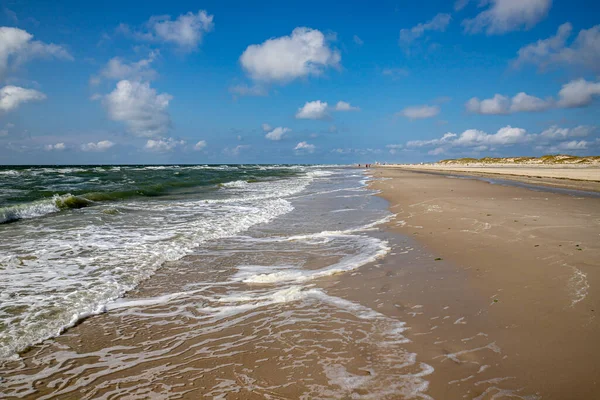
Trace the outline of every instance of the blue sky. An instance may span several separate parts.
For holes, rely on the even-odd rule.
[[[424,1],[418,9],[409,1],[347,2],[304,1],[300,2],[145,1],[141,2],[20,1],[4,2],[0,20],[0,164],[159,163],[301,163],[416,162],[466,156],[542,155],[547,153],[600,154],[600,4],[595,1],[509,0],[460,0],[456,1]]]

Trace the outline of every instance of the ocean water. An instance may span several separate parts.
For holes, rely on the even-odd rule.
[[[327,282],[384,257],[390,250],[390,244],[371,233],[391,218],[385,202],[368,189],[364,171],[355,168],[293,165],[269,166],[196,166],[21,167],[0,169],[0,355],[11,374],[6,374],[0,395],[20,397],[141,398],[185,398],[187,392],[218,398],[248,390],[266,397],[299,396],[304,398],[335,397],[385,398],[389,396],[423,397],[431,367],[416,360],[416,355],[403,350],[405,323],[358,304],[327,294]],[[78,341],[68,346],[69,328],[88,315],[104,314],[77,327]],[[20,357],[16,354],[33,345],[59,335]]]

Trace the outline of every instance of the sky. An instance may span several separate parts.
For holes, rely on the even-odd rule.
[[[456,157],[531,156],[550,154],[600,155],[600,2],[593,0],[497,0],[413,1],[264,1],[260,2],[214,1],[16,1],[2,1],[0,12],[0,164],[326,163],[427,162]]]

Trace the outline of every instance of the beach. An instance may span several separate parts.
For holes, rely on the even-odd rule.
[[[491,184],[484,179],[414,172],[425,168],[408,169],[391,167],[372,170],[373,176],[387,179],[372,183],[389,202],[395,217],[387,226],[390,230],[412,237],[442,263],[449,263],[450,267],[430,268],[428,272],[418,271],[428,283],[419,282],[431,298],[432,306],[419,308],[421,321],[408,320],[431,340],[427,343],[414,339],[430,349],[419,354],[431,353],[432,360],[423,359],[440,371],[435,360],[447,361],[448,353],[455,354],[446,366],[448,375],[458,366],[475,370],[474,366],[492,365],[502,371],[503,379],[519,388],[521,393],[556,399],[599,397],[600,349],[595,338],[600,335],[600,325],[597,318],[600,302],[596,288],[600,282],[600,201],[597,197],[559,193],[544,187],[537,190],[504,184]],[[436,386],[436,373],[431,376],[431,393],[436,393],[438,398],[458,398],[453,391],[465,385],[477,390],[476,373],[464,380],[443,379]],[[457,304],[465,312],[459,320],[438,321],[445,315],[441,304]],[[471,345],[470,333],[483,341],[478,345]],[[449,269],[451,279],[461,281],[449,283],[442,271]],[[538,169],[535,175],[543,175],[543,169]]]
[[[452,173],[512,180],[539,185],[593,191],[600,191],[600,166],[596,164],[567,164],[563,165],[555,164],[514,164],[464,163],[450,164],[434,163],[432,164],[405,164],[378,166],[382,168],[400,168],[405,170],[424,171],[443,173]]]
[[[303,167],[169,166],[92,170],[11,170],[10,174],[64,176],[81,185],[79,178],[121,176],[126,186],[133,173],[143,177],[164,174],[166,180],[212,176],[215,184],[174,189],[155,197],[137,197],[52,212],[41,217],[21,212],[22,220],[0,225],[1,235],[37,229],[42,241],[54,236],[61,225],[80,226],[78,240],[68,242],[75,255],[60,246],[55,257],[46,256],[50,248],[31,239],[1,244],[13,257],[3,259],[3,273],[14,282],[20,279],[19,293],[3,296],[2,316],[21,323],[20,330],[36,333],[24,322],[66,324],[58,333],[32,339],[22,348],[5,329],[2,344],[20,350],[0,361],[0,395],[5,398],[161,398],[294,399],[299,398],[416,399],[473,398],[482,399],[597,398],[600,354],[598,311],[600,200],[593,194],[549,187],[523,187],[479,178],[418,172],[395,168]],[[91,262],[87,269],[70,272],[67,282],[50,267],[43,276],[52,283],[53,293],[37,293],[38,281],[27,282],[27,269],[33,262],[39,277],[42,259],[62,264]],[[57,307],[80,307],[78,302],[47,304],[56,291],[72,292],[70,284],[97,300],[74,320],[57,320]],[[106,252],[119,260],[122,269],[93,267]],[[120,239],[136,240],[134,247],[116,246]],[[134,268],[142,262],[161,262],[149,269]],[[113,297],[115,284],[132,284]],[[38,308],[24,310],[22,296]],[[26,256],[24,245],[39,245],[41,254],[31,248]],[[114,238],[99,234],[109,228]],[[107,288],[94,282],[114,282]],[[80,287],[87,280],[95,285]]]

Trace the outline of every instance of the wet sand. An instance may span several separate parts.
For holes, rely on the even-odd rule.
[[[389,230],[410,236],[431,254],[434,266],[390,267],[388,272],[408,274],[419,277],[405,282],[380,277],[379,282],[388,281],[390,292],[402,292],[398,299],[412,296],[413,300],[401,307],[413,312],[414,303],[422,305],[413,319],[406,320],[413,327],[407,334],[421,360],[437,369],[430,377],[430,395],[439,398],[457,398],[467,390],[470,398],[485,392],[484,398],[492,398],[492,390],[501,393],[503,388],[480,390],[477,373],[456,380],[457,371],[487,365],[497,368],[498,383],[509,384],[521,396],[536,395],[546,399],[590,399],[600,397],[600,322],[597,317],[600,305],[600,199],[591,197],[577,197],[563,194],[533,191],[525,188],[494,185],[479,180],[413,172],[394,168],[372,169],[373,176],[388,179],[372,183],[390,203],[390,210],[398,215],[388,225]],[[455,312],[460,311],[444,321],[446,310]],[[474,334],[480,343],[476,345],[468,338]],[[385,263],[393,263],[393,255]]]

